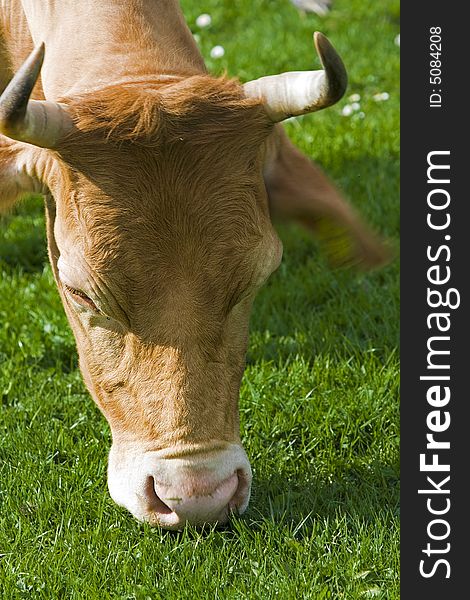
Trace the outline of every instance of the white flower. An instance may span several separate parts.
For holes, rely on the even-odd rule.
[[[196,25],[201,28],[203,28],[208,27],[211,23],[212,20],[210,15],[205,13],[204,13],[200,15],[199,15],[196,20]]]
[[[360,108],[360,104],[357,102],[353,102],[351,105],[352,110],[354,111],[358,111]]]
[[[386,101],[390,98],[389,93],[385,92],[381,92],[383,93],[378,93],[373,96],[373,99],[377,102]]]
[[[225,52],[224,48],[220,45],[215,45],[210,52],[210,54],[211,58],[215,59],[220,58],[224,56]]]
[[[395,45],[398,45],[396,46],[400,47],[400,34],[399,34],[395,37],[394,41]]]
[[[358,94],[356,93],[349,96],[349,100],[352,102],[359,102],[361,98],[362,97]]]
[[[345,116],[349,116],[354,112],[352,106],[348,104],[344,106],[341,112],[342,115]]]

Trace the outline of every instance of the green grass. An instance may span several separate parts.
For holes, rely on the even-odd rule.
[[[399,553],[398,262],[368,275],[329,270],[309,235],[291,225],[278,228],[284,244],[284,262],[258,296],[252,317],[248,364],[242,385],[240,407],[244,443],[254,470],[253,498],[247,513],[223,530],[165,532],[139,523],[112,503],[106,488],[106,465],[110,436],[107,424],[88,395],[79,375],[74,343],[47,263],[41,202],[32,198],[0,223],[0,597],[44,599],[246,599],[295,598],[330,599],[399,598]],[[399,50],[393,42],[398,30],[398,0],[336,0],[328,18],[301,17],[287,0],[185,0],[182,4],[194,33],[197,14],[210,12],[213,26],[199,32],[204,57],[216,43],[225,46],[225,57],[207,62],[213,72],[240,76],[243,80],[285,70],[316,68],[310,35],[317,29],[329,35],[345,60],[351,79],[346,98],[331,109],[286,124],[290,136],[302,150],[319,161],[371,223],[391,240],[398,241],[399,103]],[[360,93],[362,116],[341,117],[341,110],[351,93]],[[387,102],[374,102],[373,94],[386,91],[391,95]]]

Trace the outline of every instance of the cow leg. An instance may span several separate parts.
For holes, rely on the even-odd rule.
[[[386,263],[390,256],[390,251],[386,246],[364,223],[321,169],[305,156],[292,144],[281,126],[276,126],[267,146],[267,151],[264,168],[264,178],[268,195],[271,215],[274,220],[292,220],[301,224],[313,232],[318,237],[324,248],[329,261],[336,266],[342,266],[354,264],[365,269],[376,267]]]

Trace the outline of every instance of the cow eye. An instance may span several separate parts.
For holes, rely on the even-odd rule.
[[[99,313],[99,309],[90,297],[82,291],[72,287],[66,284],[63,284],[65,289],[74,302],[81,306],[92,310]]]

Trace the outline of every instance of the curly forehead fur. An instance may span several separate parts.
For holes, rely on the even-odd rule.
[[[70,107],[78,130],[93,137],[105,136],[108,141],[121,142],[129,141],[144,146],[156,146],[183,138],[194,144],[204,144],[223,139],[226,144],[228,139],[249,141],[253,146],[260,143],[271,130],[272,124],[259,101],[244,97],[243,90],[237,80],[223,78],[216,78],[206,75],[199,75],[160,85],[153,83],[111,87],[69,100],[64,100]]]

